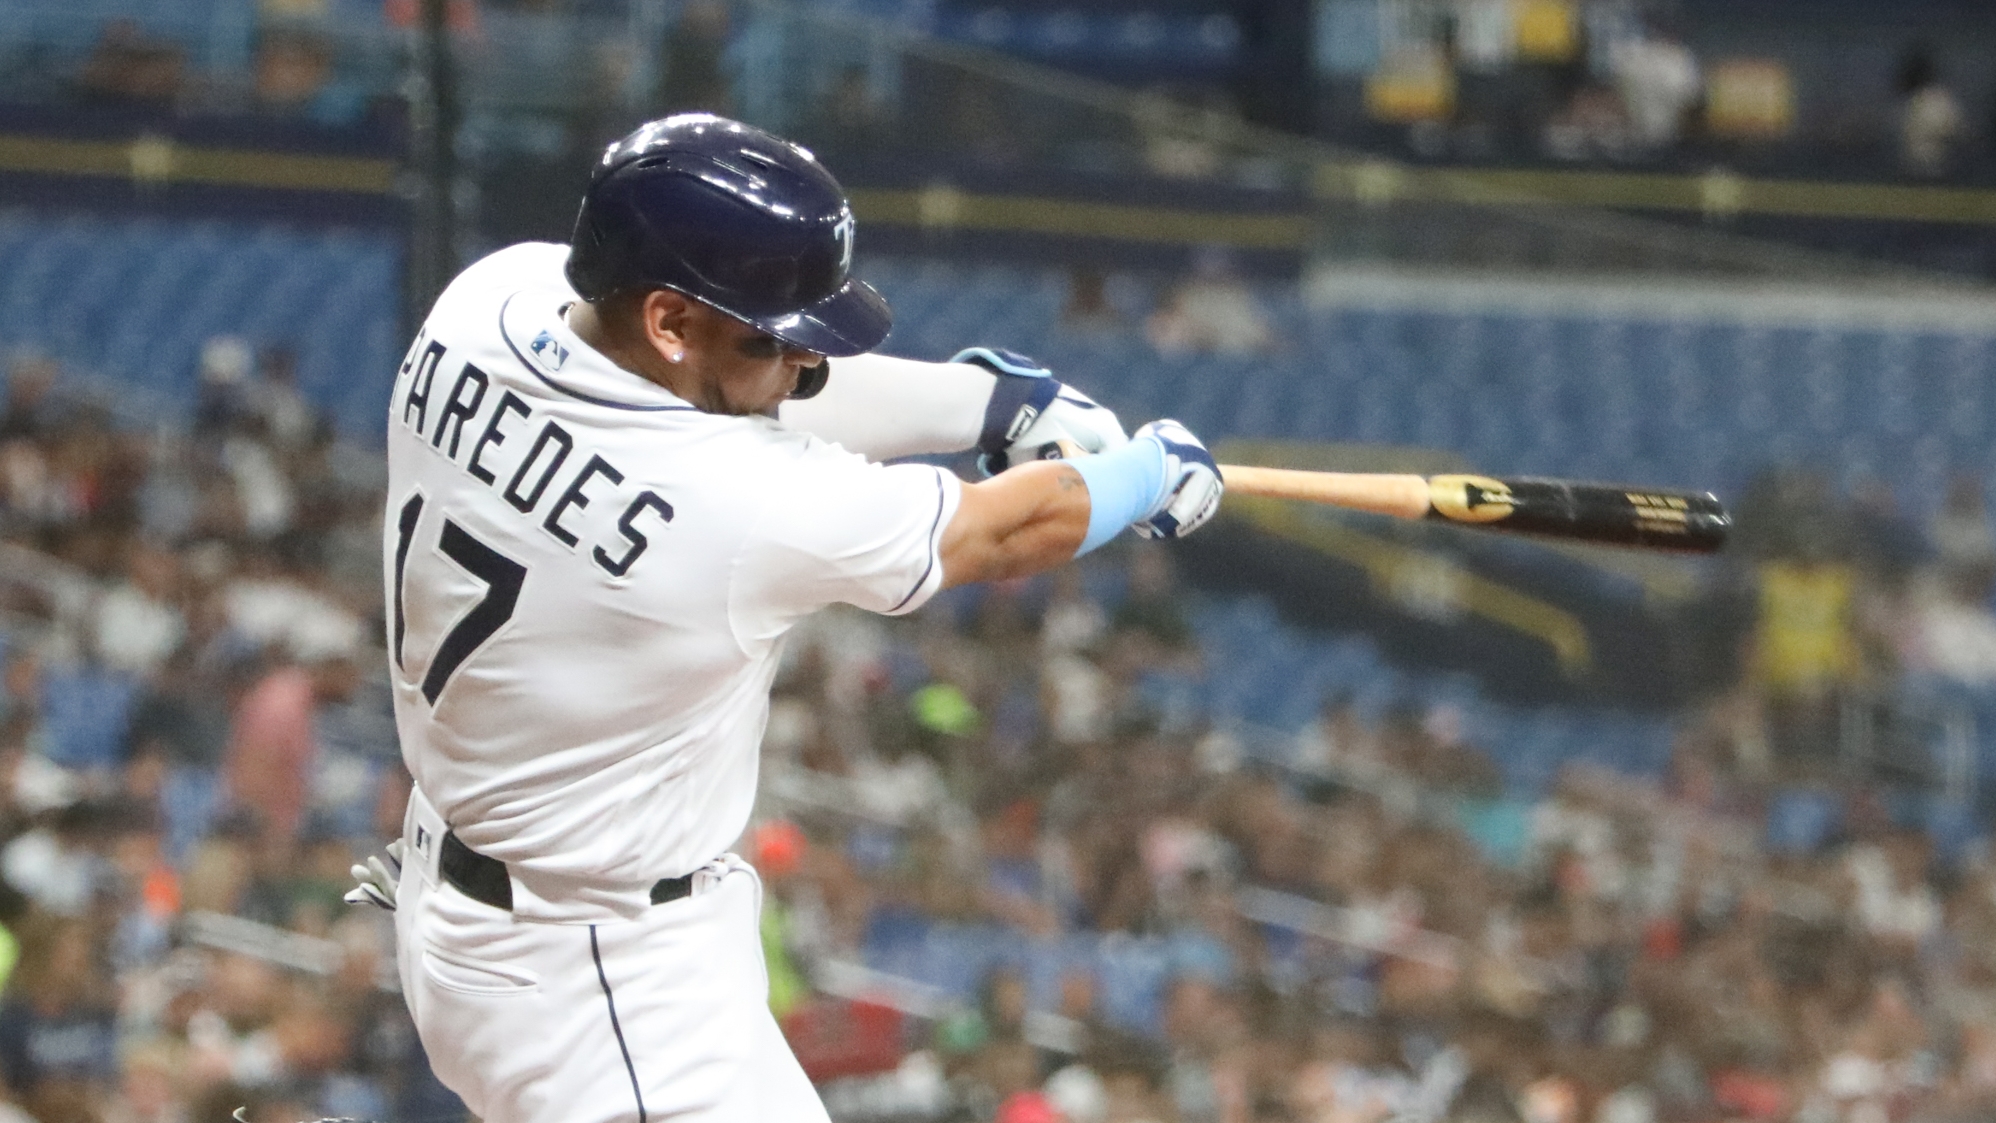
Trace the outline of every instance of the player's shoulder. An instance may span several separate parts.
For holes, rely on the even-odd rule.
[[[439,298],[439,305],[496,293],[510,293],[525,289],[568,289],[565,270],[570,247],[560,243],[526,242],[502,248],[487,255],[461,271]]]
[[[459,279],[479,283],[498,282],[503,283],[514,282],[531,284],[550,283],[566,284],[565,269],[570,250],[566,244],[543,242],[523,242],[496,250],[475,262],[461,273]]]

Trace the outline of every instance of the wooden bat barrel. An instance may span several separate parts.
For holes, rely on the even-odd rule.
[[[1306,501],[1404,518],[1421,518],[1573,540],[1706,554],[1720,549],[1732,524],[1723,504],[1709,493],[1535,478],[1502,479],[1470,475],[1371,474],[1305,471],[1229,464],[1220,466],[1227,486],[1236,493]]]
[[[1702,553],[1715,552],[1723,546],[1731,525],[1730,515],[1713,494],[1528,477],[1505,479],[1457,475],[1429,479],[1431,507],[1426,518],[1490,526],[1496,529],[1643,548]]]

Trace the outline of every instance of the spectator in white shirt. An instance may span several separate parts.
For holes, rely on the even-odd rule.
[[[1945,175],[1951,169],[1965,128],[1965,116],[1956,95],[1941,81],[1939,68],[1930,50],[1921,45],[1908,51],[1901,62],[1897,86],[1903,99],[1900,121],[1901,162],[1905,170],[1917,176],[1929,178]]]
[[[127,579],[104,595],[97,604],[93,624],[95,647],[100,660],[108,669],[146,677],[158,669],[181,643],[186,633],[185,620],[177,604],[178,562],[172,553],[148,544],[134,548],[127,564]]]
[[[1678,143],[1686,117],[1699,98],[1703,82],[1698,61],[1688,47],[1663,28],[1651,26],[1646,34],[1618,44],[1613,55],[1615,78],[1623,102],[1630,136],[1637,148],[1647,150],[1666,149]]]

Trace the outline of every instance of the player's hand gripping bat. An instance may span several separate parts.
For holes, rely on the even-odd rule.
[[[1710,553],[1721,549],[1732,523],[1722,503],[1710,493],[1524,477],[1507,479],[1457,474],[1429,476],[1312,471],[1220,464],[1226,488],[1234,494],[1305,501],[1409,519],[1424,519],[1580,541],[1696,553]],[[1040,459],[1060,459],[1083,453],[1063,441],[1042,447]]]

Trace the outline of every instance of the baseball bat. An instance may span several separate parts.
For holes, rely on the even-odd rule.
[[[1697,553],[1717,552],[1725,541],[1732,520],[1720,500],[1708,493],[1527,477],[1500,479],[1474,475],[1373,474],[1309,471],[1226,464],[1219,465],[1229,493],[1298,500],[1410,519],[1423,519],[1588,542]]]

